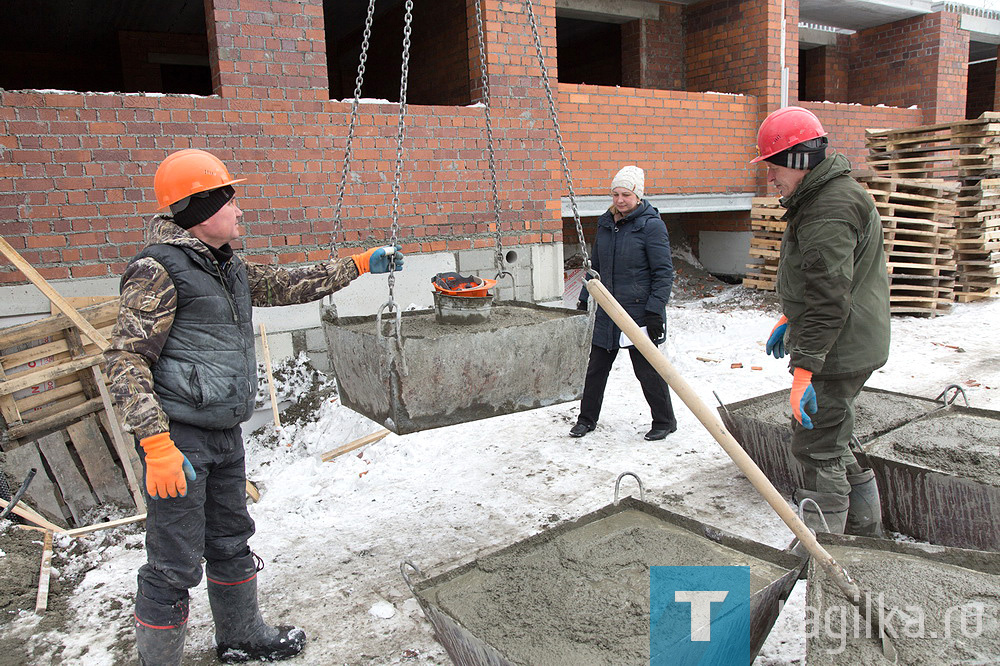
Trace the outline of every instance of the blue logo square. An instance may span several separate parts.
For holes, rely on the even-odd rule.
[[[752,598],[760,587],[760,581],[746,566],[652,566],[650,571],[650,663],[654,666],[749,666],[756,656],[751,647]]]

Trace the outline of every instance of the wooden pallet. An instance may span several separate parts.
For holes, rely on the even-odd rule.
[[[752,232],[749,255],[752,259],[746,266],[747,272],[743,280],[743,286],[759,290],[772,291],[776,290],[776,277],[780,251],[781,240],[786,224],[781,218],[786,210],[780,206],[778,197],[754,197],[752,203],[750,224]]]
[[[93,508],[108,503],[130,511],[145,510],[140,484],[142,468],[130,438],[123,433],[106,385],[107,380],[100,367],[104,356],[95,344],[83,336],[68,316],[59,314],[40,320],[0,330],[0,466],[15,484],[33,468],[38,471],[25,496],[29,504],[59,526],[83,526]],[[117,297],[79,310],[79,315],[103,335],[109,334],[119,310]]]

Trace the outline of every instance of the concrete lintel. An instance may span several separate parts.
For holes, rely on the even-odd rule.
[[[970,34],[970,40],[992,44],[1000,44],[1000,20],[976,16],[962,15],[960,26],[963,30],[967,30]]]
[[[660,15],[660,8],[658,4],[641,0],[556,0],[556,10],[558,15],[562,17],[617,23],[625,23],[638,19],[657,20]]]
[[[837,42],[838,32],[830,30],[824,30],[807,27],[800,25],[798,29],[800,48],[805,48],[823,46],[834,46]]]
[[[707,212],[745,210],[750,211],[752,199],[757,194],[750,192],[738,193],[713,193],[670,195],[646,195],[645,198],[662,213]],[[600,195],[576,197],[578,211],[581,216],[599,216],[607,210],[611,203],[610,196]],[[561,197],[561,213],[563,217],[572,217],[572,208],[568,197]]]

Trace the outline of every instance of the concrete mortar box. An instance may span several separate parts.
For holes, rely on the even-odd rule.
[[[592,317],[575,310],[512,301],[494,303],[487,321],[465,324],[436,323],[434,311],[423,310],[401,313],[398,340],[395,334],[395,316],[381,318],[382,331],[377,331],[377,316],[337,318],[334,307],[323,308],[322,319],[329,357],[343,404],[401,435],[580,399],[591,345]]]
[[[802,561],[788,553],[728,533],[629,497],[571,522],[564,523],[453,570],[410,587],[454,663],[465,666],[613,664],[617,666],[649,663],[650,591],[650,566],[749,566],[756,591],[749,602],[752,613],[750,637],[754,654],[760,649],[801,570]]]
[[[789,405],[789,390],[781,390],[722,406],[718,410],[725,426],[780,492],[789,497],[795,488],[801,487],[802,473],[800,463],[791,455],[791,409]],[[864,388],[855,403],[855,436],[863,443],[944,405],[939,401],[880,389]]]
[[[869,441],[862,447],[869,464],[876,474],[886,527],[924,541],[955,547],[1000,551],[1000,411],[977,409],[953,405],[945,409],[935,411]]]
[[[841,535],[819,534],[819,541],[872,599],[871,606],[895,632],[894,645],[898,653],[898,663],[910,666],[937,666],[945,664],[996,664],[1000,655],[1000,553]],[[820,567],[810,562],[808,573],[806,616],[806,661],[809,666],[832,666],[890,663],[882,657],[880,643],[866,623]]]

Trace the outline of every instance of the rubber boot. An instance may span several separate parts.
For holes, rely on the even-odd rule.
[[[155,627],[145,624],[137,619],[136,624],[136,643],[140,666],[181,666],[187,625],[186,621],[179,626],[163,627]]]
[[[880,497],[874,474],[871,469],[863,469],[859,474],[848,474],[847,479],[851,486],[849,498],[849,508],[846,520],[845,533],[851,535],[880,538],[884,536],[882,527]]]
[[[216,630],[216,649],[219,660],[224,663],[238,663],[250,661],[277,661],[290,658],[301,652],[305,643],[305,632],[298,627],[288,626],[271,627],[262,619],[258,606],[255,556],[249,554],[221,564],[209,565],[207,573],[207,589]],[[223,578],[217,569],[222,569]]]
[[[800,504],[802,520],[813,533],[828,532],[838,534],[843,534],[845,529],[849,504],[849,496],[833,493],[824,493],[798,488],[793,494],[793,500]],[[792,542],[791,552],[801,558],[808,557],[809,552],[797,539]],[[803,503],[804,499],[813,501]],[[817,505],[821,513],[817,513]]]

